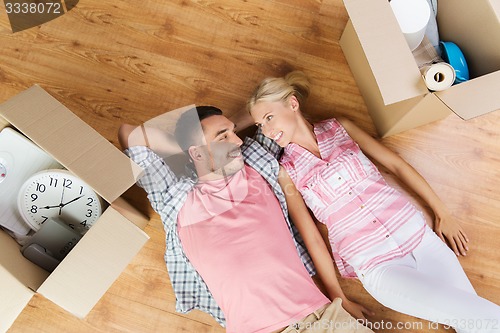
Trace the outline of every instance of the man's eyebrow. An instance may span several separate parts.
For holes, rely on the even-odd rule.
[[[229,130],[226,128],[221,130],[220,129],[217,133],[216,131],[215,137],[217,137],[227,132]]]
[[[215,137],[216,138],[221,135],[229,131],[231,129],[227,128],[223,128],[225,129],[222,129],[216,132]],[[235,124],[233,124],[233,126],[232,130],[236,129],[237,125]]]

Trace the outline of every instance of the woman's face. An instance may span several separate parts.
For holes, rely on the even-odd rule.
[[[292,140],[297,126],[297,122],[299,113],[298,108],[298,102],[295,96],[291,96],[288,100],[284,102],[280,101],[276,102],[259,102],[255,104],[251,110],[251,115],[257,125],[260,126],[264,135],[272,139],[282,147],[287,146]]]

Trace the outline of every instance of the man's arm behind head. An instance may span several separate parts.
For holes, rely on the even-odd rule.
[[[176,155],[182,152],[172,135],[170,135],[165,131],[161,129],[149,126],[147,124],[138,126],[129,124],[124,124],[119,127],[118,136],[119,142],[122,148],[125,149],[136,146],[146,146],[148,147],[160,156],[165,157]]]
[[[186,167],[190,162],[187,155],[183,152],[181,150],[172,135],[169,135],[166,131],[145,125],[143,130],[139,124],[139,126],[128,124],[124,124],[119,127],[118,136],[119,142],[123,150],[137,146],[144,146],[148,147],[161,157],[173,172],[178,176],[185,175],[191,177],[193,172],[187,171]]]
[[[126,149],[135,146],[141,146],[139,145],[145,146],[146,144],[144,139],[142,135],[138,137],[138,131],[135,131],[139,126],[128,124],[122,124],[118,131],[118,137],[120,145],[122,149]],[[131,134],[134,133],[134,135]]]

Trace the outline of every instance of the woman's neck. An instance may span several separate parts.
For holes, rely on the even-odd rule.
[[[297,122],[297,127],[293,137],[291,141],[301,146],[315,155],[319,158],[321,158],[320,156],[319,147],[314,133],[314,129],[313,125],[306,120],[301,114]]]

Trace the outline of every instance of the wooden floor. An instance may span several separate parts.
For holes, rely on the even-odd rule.
[[[192,103],[218,105],[229,117],[243,112],[244,103],[254,87],[263,77],[282,75],[293,69],[301,69],[310,76],[314,90],[307,106],[309,112],[321,118],[344,115],[375,136],[374,128],[338,43],[348,17],[341,0],[204,0],[81,0],[76,7],[65,15],[41,26],[13,34],[4,7],[0,3],[0,102],[37,83],[62,102],[107,139],[118,146],[116,133],[120,124],[126,122],[138,124],[165,112]],[[500,236],[500,111],[465,122],[453,114],[444,120],[388,138],[382,141],[410,162],[429,182],[466,230],[471,240],[470,253],[460,260],[478,293],[500,304],[500,250],[498,243]],[[150,216],[151,221],[145,230],[151,239],[84,320],[77,319],[40,296],[35,296],[11,328],[10,332],[134,332],[225,332],[208,315],[195,311],[187,315],[175,314],[175,300],[163,260],[164,234],[158,215],[152,212],[142,191],[134,186],[125,196]],[[342,285],[349,297],[370,307],[377,313],[371,320],[382,328],[377,332],[429,332],[427,322],[399,314],[380,305],[363,290],[359,282],[342,280]],[[405,323],[406,329],[394,329],[397,322]],[[447,331],[442,327],[435,331]]]

